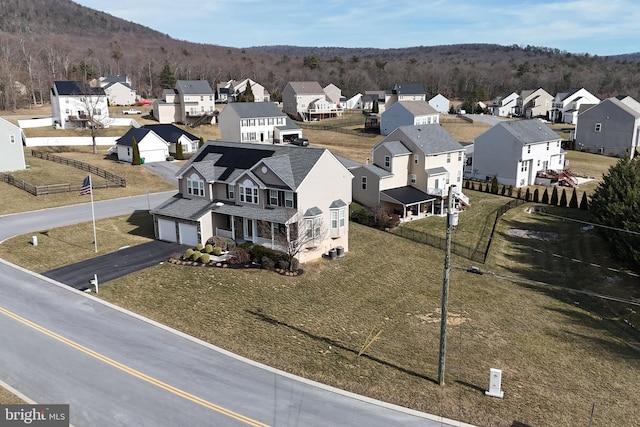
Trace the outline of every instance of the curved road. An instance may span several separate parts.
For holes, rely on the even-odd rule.
[[[242,358],[54,281],[1,261],[0,266],[0,327],[2,343],[0,350],[0,380],[39,404],[70,403],[71,424],[78,426],[291,426],[468,426],[462,423],[402,408],[348,393],[281,372]],[[41,230],[44,223],[49,228],[92,220],[87,204],[0,217],[0,242],[13,235]],[[95,203],[96,219],[123,214],[157,205],[173,193],[162,193]]]

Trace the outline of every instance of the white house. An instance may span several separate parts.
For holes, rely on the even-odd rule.
[[[324,91],[328,100],[333,103],[336,104],[341,104],[341,102],[345,99],[342,95],[341,89],[332,83],[324,87]]]
[[[222,140],[233,142],[251,142],[270,143],[287,142],[302,136],[302,129],[298,126],[283,112],[273,103],[232,102],[226,105],[219,115],[218,119]]]
[[[429,124],[434,123],[439,123],[439,115],[441,114],[425,101],[398,101],[387,107],[381,115],[380,133],[383,135],[388,135],[400,126]]]
[[[26,168],[23,147],[23,132],[19,127],[0,117],[0,147],[2,154],[0,157],[0,172],[5,172],[9,171],[22,170]]]
[[[565,163],[565,153],[561,146],[562,138],[546,125],[538,119],[525,120],[505,121],[500,122],[480,135],[474,140],[471,164],[464,170],[469,171],[468,177],[483,180],[491,180],[495,176],[500,184],[520,187],[535,184],[537,172],[550,170],[557,171],[563,171]]]
[[[586,105],[594,105],[599,103],[600,99],[593,95],[584,88],[573,88],[564,92],[560,92],[555,96],[549,116],[549,120],[555,123],[565,123],[576,124],[579,111],[581,106]]]
[[[437,94],[427,102],[439,113],[446,114],[450,111],[450,102],[447,98],[440,94]]]
[[[133,139],[137,143],[141,159],[143,163],[161,162],[166,160],[169,155],[169,143],[151,130],[148,129],[142,128],[132,128],[124,135],[116,140],[118,160],[131,163],[133,160]]]
[[[344,106],[345,109],[351,109],[349,110],[358,109],[363,109],[363,96],[361,93],[357,93],[357,94],[350,98],[345,101]]]
[[[495,98],[492,103],[492,114],[496,116],[505,117],[510,117],[516,114],[518,104],[518,100],[520,97],[517,93],[513,92],[509,94],[501,95]]]
[[[464,147],[449,134],[437,122],[433,124],[401,126],[393,131],[372,149],[372,163],[358,166],[350,165],[350,170],[354,176],[353,197],[355,201],[372,208],[381,208],[392,214],[396,214],[403,220],[407,220],[445,213],[449,187],[456,186],[457,199],[468,205],[468,198],[461,192],[464,162]]]
[[[153,114],[155,119],[162,123],[181,123],[189,125],[210,124],[215,120],[216,113],[215,102],[215,95],[209,84],[206,80],[178,80],[175,85],[175,89],[165,89],[163,92],[163,99],[155,100],[153,104]]]
[[[92,87],[87,84],[75,81],[55,81],[51,91],[51,100],[52,116],[55,126],[63,129],[78,128],[83,128],[92,126],[103,127],[109,127],[109,114],[106,94],[102,88]]]
[[[306,82],[288,82],[282,93],[283,111],[295,120],[309,121],[314,120],[320,120],[328,118],[342,116],[343,108],[336,103],[329,100],[325,92],[318,82],[304,81]]]
[[[121,106],[132,105],[136,103],[137,96],[135,88],[131,84],[122,82],[112,82],[103,87],[109,103],[109,105]]]
[[[262,85],[248,78],[245,79],[240,81],[230,80],[226,82],[218,83],[216,90],[216,92],[218,102],[248,102],[243,97],[243,96],[249,86],[254,98],[254,102],[270,102],[270,94]]]

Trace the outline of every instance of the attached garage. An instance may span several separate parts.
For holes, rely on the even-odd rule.
[[[188,224],[182,223],[178,223],[179,235],[179,239],[181,244],[193,245],[194,246],[199,243],[198,234],[198,230],[197,225]]]
[[[164,149],[145,149],[141,147],[140,152],[140,157],[145,159],[144,162],[146,163],[159,162],[165,162],[168,155],[168,147]]]
[[[175,221],[171,220],[162,219],[158,218],[158,236],[159,240],[162,240],[172,242],[177,242],[177,237],[176,230]]]

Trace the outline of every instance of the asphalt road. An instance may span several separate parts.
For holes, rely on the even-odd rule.
[[[0,260],[0,380],[38,403],[70,403],[71,424],[75,426],[267,426],[419,426],[426,427],[467,426],[465,424],[379,402],[299,378],[239,357],[196,339],[104,302],[92,296]],[[44,223],[49,228],[91,220],[87,204],[0,217],[0,241],[13,235],[41,230]],[[127,213],[160,203],[173,193],[146,196],[96,203],[96,217],[100,218]]]

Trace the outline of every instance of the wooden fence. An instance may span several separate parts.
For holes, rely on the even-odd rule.
[[[34,157],[43,159],[74,167],[88,172],[106,179],[110,183],[101,187],[98,185],[93,185],[94,188],[119,187],[126,187],[126,179],[103,169],[84,162],[55,155],[50,153],[35,150],[31,150],[31,155]],[[54,187],[67,185],[68,184],[61,184],[57,185],[48,185],[43,187]],[[65,192],[61,190],[52,192]],[[69,184],[68,185],[69,186],[73,187],[73,185]],[[53,193],[45,193],[49,195]],[[69,191],[76,191],[75,190],[67,190]]]
[[[80,184],[54,184],[38,186],[33,185],[25,181],[16,178],[10,174],[0,173],[0,180],[14,186],[35,196],[72,192],[80,192],[82,185]],[[120,185],[108,181],[100,183],[92,182],[92,188],[95,189],[105,188],[120,187]]]

